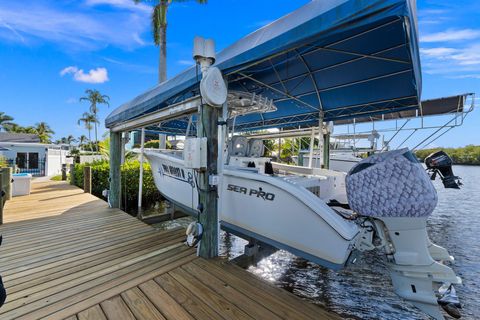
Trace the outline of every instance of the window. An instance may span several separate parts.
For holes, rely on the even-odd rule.
[[[28,165],[29,169],[38,169],[39,167],[39,154],[37,153],[29,153],[28,156]]]
[[[18,153],[17,154],[16,163],[18,167],[18,168],[22,169],[26,169],[27,167],[27,153],[20,152]]]

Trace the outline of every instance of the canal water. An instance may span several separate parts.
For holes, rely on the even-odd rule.
[[[377,252],[366,253],[356,264],[338,272],[331,271],[281,250],[249,267],[248,271],[289,291],[300,297],[334,312],[346,319],[431,319],[394,294],[389,275],[384,263],[384,257]],[[439,203],[429,220],[428,229],[431,240],[447,249],[456,259],[452,266],[457,275],[463,279],[463,285],[456,286],[457,292],[462,304],[462,319],[480,319],[480,166],[454,166],[454,173],[462,178],[463,185],[461,190],[445,189],[439,180],[434,182],[438,192]],[[241,254],[246,241],[223,232],[221,236],[221,254],[233,258]],[[166,224],[164,228],[187,224],[191,220],[188,218]]]

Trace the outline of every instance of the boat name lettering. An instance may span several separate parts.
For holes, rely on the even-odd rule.
[[[275,196],[275,194],[266,192],[261,189],[263,188],[255,189],[249,189],[245,187],[237,186],[239,185],[228,184],[227,189],[229,191],[240,193],[251,196],[256,196],[257,198],[261,198],[265,200],[272,201],[274,200]]]
[[[168,175],[180,178],[185,179],[185,175],[184,171],[180,168],[176,167],[170,165],[162,164],[163,170],[164,173]]]

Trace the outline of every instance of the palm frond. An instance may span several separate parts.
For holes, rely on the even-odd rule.
[[[163,7],[160,3],[153,8],[151,21],[152,25],[152,33],[154,42],[156,46],[159,46],[161,41],[161,29],[166,21],[162,20],[162,15],[165,16],[164,10],[161,8]]]

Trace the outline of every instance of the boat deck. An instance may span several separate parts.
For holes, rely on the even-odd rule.
[[[336,315],[327,312],[318,306],[303,301],[290,293],[275,287],[234,265],[219,259],[209,261],[196,257],[194,250],[184,245],[184,229],[159,231],[120,210],[108,208],[105,202],[63,182],[33,182],[31,195],[16,198],[6,203],[4,217],[5,224],[0,227],[0,232],[3,236],[3,244],[0,250],[0,270],[8,295],[6,303],[0,310],[0,319],[150,319],[337,319]]]

